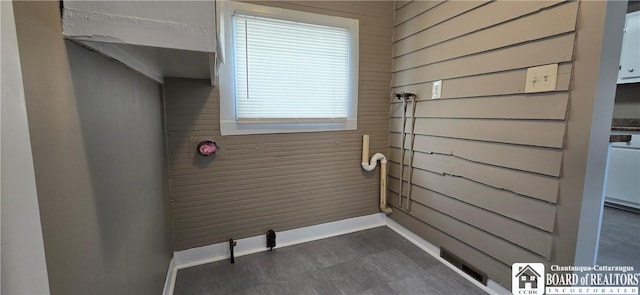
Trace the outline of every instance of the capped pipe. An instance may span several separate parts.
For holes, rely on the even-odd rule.
[[[362,159],[361,163],[366,163],[368,162],[369,154],[369,135],[363,135],[363,142]],[[371,170],[366,170],[369,171]]]

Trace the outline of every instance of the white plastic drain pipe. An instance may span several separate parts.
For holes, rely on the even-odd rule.
[[[379,207],[381,211],[386,214],[390,214],[392,210],[387,204],[386,198],[387,192],[386,184],[387,176],[387,159],[383,154],[379,153],[374,154],[369,161],[369,135],[363,135],[363,149],[361,167],[366,171],[373,171],[377,166],[377,162],[380,161],[380,203]]]

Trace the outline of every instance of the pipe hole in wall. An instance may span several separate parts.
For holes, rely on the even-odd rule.
[[[199,155],[207,157],[209,156],[213,156],[217,152],[218,146],[214,141],[209,140],[205,140],[205,141],[200,142],[197,147],[197,152],[198,150]]]

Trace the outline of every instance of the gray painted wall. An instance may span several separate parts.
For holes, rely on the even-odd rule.
[[[24,82],[28,117],[50,286],[52,294],[160,294],[162,290],[171,253],[165,195],[163,190],[164,150],[161,98],[159,84],[72,43],[63,40],[61,32],[59,2],[15,2],[14,7]]]
[[[30,142],[22,77],[12,2],[8,1],[0,1],[2,38],[0,58],[1,62],[1,132],[1,199],[0,205],[1,211],[1,281],[0,294],[49,294],[49,288],[36,186]]]
[[[388,113],[393,12],[393,3],[380,1],[363,2],[341,1],[301,1],[297,2],[257,1],[257,4],[267,4],[283,8],[360,19],[360,53],[358,130],[352,131],[234,136],[219,136],[219,91],[205,80],[167,79],[165,84],[169,154],[169,176],[175,249],[180,250],[235,239],[264,234],[270,228],[279,231],[370,214],[378,212],[378,172],[363,172],[360,166],[362,134],[371,134],[371,152],[388,153],[389,124]],[[204,139],[215,139],[221,148],[214,159],[204,158],[196,155],[197,142]]]

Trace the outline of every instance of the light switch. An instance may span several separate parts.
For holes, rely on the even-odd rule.
[[[442,81],[443,80],[437,80],[432,83],[432,99],[437,99],[441,97]]]
[[[525,93],[530,93],[552,91],[556,90],[556,85],[558,69],[558,64],[551,64],[542,66],[528,68],[527,71],[525,89]]]

